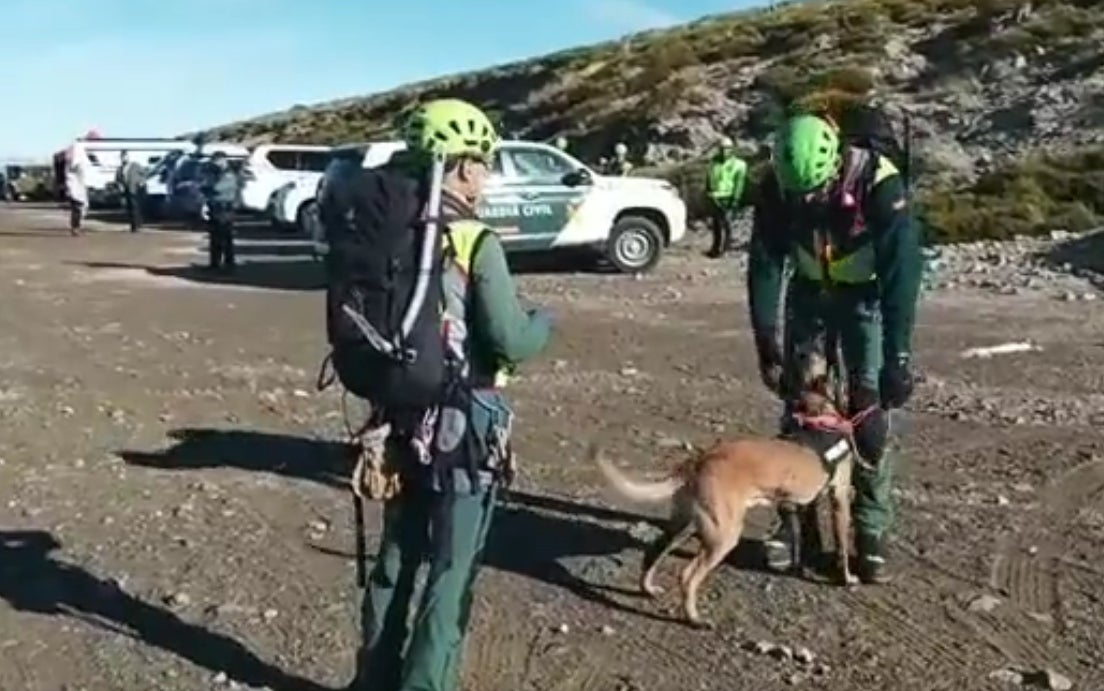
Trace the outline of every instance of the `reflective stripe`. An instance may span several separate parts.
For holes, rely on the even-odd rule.
[[[879,155],[878,162],[872,185],[873,186],[894,175],[900,175],[899,170],[893,162],[887,157]]]
[[[709,170],[709,192],[712,199],[725,199],[733,197],[735,193],[736,181],[741,169],[745,164],[738,158],[733,156],[722,161],[712,163]]]
[[[480,239],[485,232],[494,232],[478,221],[454,221],[448,225],[448,233],[447,237],[453,252],[452,260],[455,266],[446,267],[446,271],[458,269],[460,275],[456,277],[459,284],[463,286],[464,299],[453,305],[451,316],[453,320],[464,324],[464,348],[469,335],[466,322],[467,316],[464,308],[467,304],[467,290],[470,284],[471,264]],[[509,381],[509,375],[505,368],[499,367],[494,374],[493,381],[496,388],[505,387]]]
[[[852,253],[841,257],[830,257],[828,264],[828,276],[831,281],[840,283],[859,284],[876,280],[877,276],[875,255],[873,243],[867,242]],[[809,280],[819,281],[824,280],[820,258],[803,247],[797,246],[793,252],[798,274]],[[877,163],[870,189],[886,179],[899,174],[899,170],[889,158],[877,154]],[[849,163],[854,166],[864,165],[863,150],[852,149]],[[859,172],[854,169],[850,172]]]
[[[872,244],[865,244],[853,253],[829,262],[828,270],[829,278],[835,282],[856,284],[865,283],[875,280],[877,276],[874,249]],[[813,253],[799,246],[794,254],[798,274],[807,279],[817,281],[823,280],[823,276],[820,261]]]
[[[473,221],[457,221],[449,224],[448,228],[451,244],[454,254],[454,260],[465,274],[470,274],[470,266],[476,244],[484,231],[489,231],[483,224]]]

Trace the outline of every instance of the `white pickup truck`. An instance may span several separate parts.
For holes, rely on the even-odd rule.
[[[646,272],[655,266],[667,246],[682,240],[686,232],[686,206],[674,186],[661,179],[602,176],[562,150],[543,143],[509,140],[500,144],[479,211],[480,218],[497,232],[508,252],[531,252],[571,247],[596,247],[617,270],[628,273]],[[314,189],[285,188],[274,202],[273,216],[278,222],[293,223],[315,239],[315,253],[324,254],[328,250],[316,213],[317,184]],[[365,145],[362,166],[371,167],[385,163],[391,154],[404,148],[401,142],[381,142]]]

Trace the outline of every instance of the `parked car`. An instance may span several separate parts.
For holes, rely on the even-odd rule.
[[[597,173],[567,153],[547,144],[508,139],[499,146],[479,210],[479,217],[497,232],[508,252],[537,252],[570,247],[596,248],[619,272],[634,273],[649,271],[659,262],[664,248],[683,239],[686,232],[687,207],[675,187],[665,180],[637,177],[605,176]],[[379,155],[368,158],[374,148],[381,145],[390,154],[403,148],[402,142],[382,142],[368,146],[364,160],[369,165],[379,165]],[[321,255],[328,251],[323,229],[318,223],[314,235],[315,253]],[[327,174],[340,174],[340,166],[336,161]]]
[[[379,142],[348,144],[335,147],[327,152],[327,166],[323,172],[312,178],[304,177],[287,183],[274,193],[269,213],[274,225],[279,228],[295,230],[304,235],[313,236],[315,230],[316,204],[319,188],[325,175],[336,165],[345,161],[353,161],[364,167],[372,167],[386,162],[394,152],[403,149],[401,142]]]
[[[242,169],[243,183],[241,197],[241,208],[247,212],[263,213],[269,210],[274,192],[291,182],[316,185],[329,159],[330,147],[310,145],[288,144],[260,144],[252,150]]]
[[[144,217],[150,220],[157,220],[167,216],[165,205],[168,194],[169,180],[178,163],[186,156],[192,153],[192,151],[175,151],[168,154],[158,162],[149,170],[140,190],[140,198]]]
[[[51,184],[53,173],[50,165],[6,165],[0,173],[3,189],[0,198],[7,201],[46,201],[52,197]]]
[[[64,150],[55,154],[54,169],[61,172],[59,187],[60,194],[64,196],[64,168],[75,162],[83,167],[90,206],[97,207],[118,206],[122,195],[115,183],[116,174],[121,163],[121,156],[124,151],[128,152],[131,159],[147,167],[153,167],[170,153],[194,149],[194,144],[183,140],[165,139],[116,139],[100,138],[88,139],[82,138],[76,140]]]

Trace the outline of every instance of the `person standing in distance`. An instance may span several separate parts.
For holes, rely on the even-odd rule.
[[[706,191],[710,206],[711,226],[713,235],[712,244],[707,256],[718,258],[731,248],[732,238],[732,216],[735,210],[742,202],[747,174],[747,163],[735,154],[732,139],[726,136],[719,141],[716,152],[712,158],[707,174]]]
[[[209,250],[209,270],[232,272],[236,269],[233,216],[238,197],[240,184],[237,174],[230,167],[228,158],[224,152],[218,151],[212,155],[201,189],[206,207]]]
[[[131,158],[128,151],[122,151],[121,160],[115,182],[121,190],[131,232],[137,232],[141,227],[142,223],[140,199],[141,188],[146,172],[143,166]]]

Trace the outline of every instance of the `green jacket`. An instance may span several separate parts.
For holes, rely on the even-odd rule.
[[[707,193],[712,200],[728,200],[728,204],[736,204],[742,199],[746,180],[748,167],[745,161],[733,154],[722,155],[718,154],[711,162],[707,177]]]
[[[779,322],[779,304],[786,259],[794,262],[794,280],[818,283],[826,290],[847,290],[849,286],[873,288],[879,299],[883,325],[883,352],[888,360],[910,352],[923,265],[919,234],[909,211],[902,176],[887,158],[872,153],[856,182],[853,206],[845,205],[838,191],[829,205],[817,212],[798,202],[784,198],[773,175],[768,173],[756,189],[753,229],[749,247],[748,291],[752,325],[757,336],[773,334]]]

